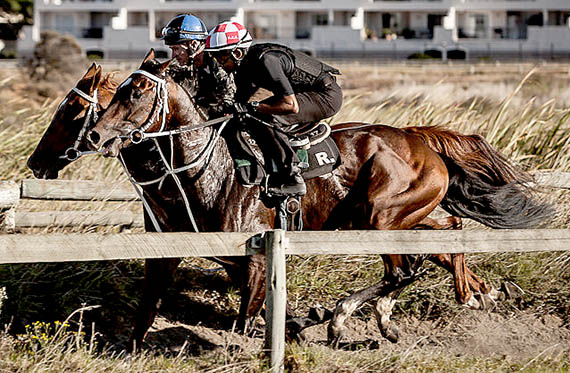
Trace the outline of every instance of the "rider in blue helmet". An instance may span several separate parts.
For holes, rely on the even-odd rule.
[[[235,85],[231,76],[227,73],[213,60],[209,54],[203,53],[208,32],[203,20],[191,14],[182,14],[171,19],[162,31],[162,39],[172,52],[172,56],[178,63],[178,72],[182,71],[182,75],[186,75],[188,79],[198,78],[198,91],[196,95],[196,102],[204,107],[210,116],[220,116],[226,102],[232,100],[235,92]],[[177,81],[184,86],[184,81]]]
[[[198,55],[203,51],[208,33],[208,31],[202,20],[195,16],[190,14],[181,14],[172,19],[162,30],[162,39],[165,43],[172,51],[172,56],[177,60],[180,65],[187,65]]]

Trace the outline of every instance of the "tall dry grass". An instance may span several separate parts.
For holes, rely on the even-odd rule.
[[[343,73],[340,80],[345,92],[343,109],[330,122],[358,121],[387,124],[398,127],[421,125],[441,125],[466,134],[479,133],[524,169],[570,171],[570,68],[564,65],[545,65],[377,66],[350,64],[341,66]],[[104,334],[111,331],[124,339],[138,298],[136,292],[143,271],[140,261],[116,264],[0,266],[0,287],[6,286],[8,298],[0,315],[3,324],[11,321],[13,327],[37,320],[51,321],[64,318],[83,303],[105,305],[94,318]],[[220,351],[196,357],[187,356],[145,355],[130,358],[82,349],[46,348],[31,355],[24,352],[18,341],[5,333],[0,336],[0,370],[19,371],[56,371],[71,370],[94,371],[263,371],[264,367],[255,354]],[[446,356],[442,351],[384,355],[374,351],[332,354],[328,348],[290,346],[286,365],[293,371],[347,371],[422,370],[496,370],[563,371],[569,368],[568,356],[555,358],[549,357],[512,361],[508,359]],[[470,256],[467,263],[475,272],[497,286],[504,279],[514,280],[527,291],[524,303],[501,303],[495,312],[506,314],[523,311],[560,318],[565,328],[569,328],[570,272],[570,253],[546,253],[542,254],[486,254]],[[316,301],[332,308],[338,298],[378,281],[383,273],[383,262],[377,257],[295,257],[288,259],[288,286],[291,303],[303,312]],[[46,127],[61,97],[22,105],[22,97],[13,97],[0,103],[0,144],[1,150],[0,179],[20,180],[33,177],[24,164]],[[444,324],[461,311],[454,301],[451,277],[429,264],[424,276],[400,296],[394,313],[434,320]],[[125,180],[117,161],[89,155],[74,163],[60,174],[61,179]],[[570,228],[570,193],[551,190],[548,197],[557,204],[559,212],[551,227]],[[14,80],[0,73],[0,95],[14,88]],[[372,310],[366,305],[356,317],[369,318]],[[23,208],[33,210],[46,208],[38,203],[27,203]],[[132,208],[124,205],[98,208]],[[198,259],[187,262],[203,265]],[[93,227],[81,227],[86,233]],[[59,205],[64,209],[78,207]],[[91,203],[84,208],[97,208]]]

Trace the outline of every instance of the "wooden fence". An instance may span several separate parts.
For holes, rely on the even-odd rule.
[[[68,180],[23,180],[20,184],[10,181],[0,181],[0,210],[3,214],[0,230],[13,230],[17,228],[59,226],[87,226],[100,225],[134,227],[143,227],[143,214],[130,211],[109,210],[87,211],[39,211],[35,212],[18,210],[18,204],[20,200],[50,200],[73,201],[93,201],[110,202],[121,201],[125,202],[139,200],[138,196],[129,183],[114,183],[90,181]],[[538,184],[549,187],[570,189],[570,173],[539,172],[535,174]]]
[[[125,202],[134,201],[139,199],[130,183],[109,183],[90,181],[64,180],[23,180],[20,185],[14,182],[8,181],[0,182],[0,209],[4,211],[0,230],[9,231],[19,228],[59,226],[92,226],[96,225],[109,226],[140,227],[144,225],[142,213],[125,210],[69,211],[19,211],[18,205],[21,200],[91,201],[108,202]]]
[[[285,254],[332,254],[336,255],[383,254],[421,254],[446,252],[450,253],[560,251],[570,250],[570,230],[556,229],[539,230],[449,231],[345,231],[323,232],[316,231],[298,232],[271,231],[251,237],[252,233],[149,233],[104,235],[94,234],[0,234],[0,263],[21,263],[77,261],[204,256],[229,256],[248,255],[265,251],[267,259],[267,317],[265,346],[270,355],[272,370],[276,372],[282,370],[285,342],[285,315],[286,287]]]
[[[206,256],[234,256],[265,252],[267,256],[267,316],[265,344],[270,356],[272,372],[282,371],[285,345],[285,314],[286,288],[285,255],[296,254],[306,255],[325,254],[339,255],[386,254],[417,254],[495,252],[570,251],[570,230],[549,229],[543,230],[449,231],[383,231],[287,232],[276,230],[253,236],[249,233],[151,233],[102,235],[92,234],[0,234],[0,264],[22,263],[78,261]],[[18,227],[18,215],[14,210],[20,197],[24,198],[120,201],[137,199],[131,186],[123,187],[73,181],[44,181],[28,180],[23,182],[21,188],[16,183],[4,182],[0,184],[0,208],[12,213],[15,221],[13,226]],[[555,187],[570,188],[570,174],[540,175],[540,183]]]

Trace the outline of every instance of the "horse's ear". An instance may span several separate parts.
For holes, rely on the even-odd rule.
[[[93,78],[92,77],[96,75],[98,68],[100,71],[101,67],[99,66],[94,62],[89,68],[81,80]]]
[[[153,48],[152,47],[145,57],[142,63],[141,62],[141,66],[145,64],[147,62],[155,59],[155,52]]]
[[[88,94],[92,94],[94,90],[99,84],[102,74],[102,67],[97,65],[95,62],[89,68],[85,74],[78,82],[75,87]]]
[[[94,78],[92,83],[90,92],[93,93],[94,90],[99,86],[102,76],[102,67],[100,66],[98,66],[95,73]]]
[[[171,59],[161,64],[158,71],[160,72],[158,73],[162,73],[167,70],[170,65],[174,62],[174,59]]]

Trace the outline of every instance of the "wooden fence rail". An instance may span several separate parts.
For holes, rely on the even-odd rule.
[[[67,211],[21,211],[17,208],[19,201],[24,199],[31,200],[87,201],[114,202],[126,202],[139,200],[138,196],[130,183],[114,183],[78,180],[40,180],[33,179],[21,181],[21,186],[14,182],[8,181],[0,182],[0,210],[4,210],[3,224],[0,224],[0,230],[9,231],[19,228],[57,226],[61,227],[78,226],[111,226],[144,227],[143,215],[132,211],[116,210],[81,211],[77,210]]]
[[[21,181],[21,185],[14,182],[0,181],[0,212],[4,210],[3,221],[0,225],[0,230],[13,230],[17,228],[58,226],[90,226],[97,225],[139,227],[144,225],[142,214],[129,211],[108,210],[102,211],[21,211],[17,210],[19,199],[82,201],[102,201],[106,202],[121,201],[136,201],[140,199],[130,183],[116,183],[74,180],[43,180],[31,179]],[[552,172],[536,172],[535,177],[538,184],[546,187],[570,189],[570,173]]]
[[[265,344],[270,356],[272,371],[277,372],[282,370],[284,357],[286,285],[285,254],[333,254],[337,255],[384,254],[404,254],[499,252],[561,251],[570,250],[570,230],[558,229],[538,230],[432,231],[344,231],[322,232],[317,231],[297,232],[271,231],[253,236],[249,233],[152,233],[103,235],[93,234],[8,234],[0,235],[0,263],[56,262],[203,256],[242,256],[265,251],[267,255],[267,319]]]

